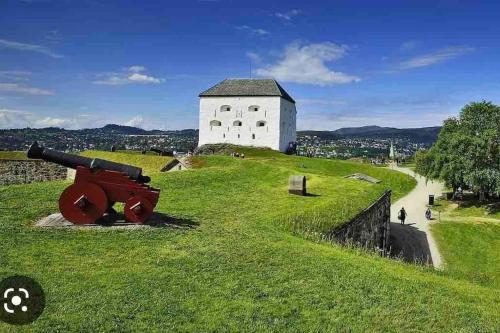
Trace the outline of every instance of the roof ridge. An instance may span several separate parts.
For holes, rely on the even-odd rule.
[[[275,79],[271,78],[227,78],[224,80],[220,82],[222,82],[228,80],[256,80],[254,81],[259,80],[269,80],[276,81]]]
[[[199,96],[200,96],[206,93],[210,90],[214,88],[219,85],[228,80],[228,78],[225,79],[217,83],[205,90],[200,93]]]
[[[278,96],[291,102],[296,103],[293,99],[279,83],[276,79],[272,78],[227,78],[199,94],[199,97],[213,97],[236,96]]]

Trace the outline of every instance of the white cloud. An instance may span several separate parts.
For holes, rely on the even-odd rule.
[[[347,104],[347,102],[346,101],[336,100],[316,99],[297,99],[296,102],[301,106],[315,106],[332,107],[343,106]]]
[[[256,75],[267,77],[273,77],[281,81],[324,86],[335,84],[343,84],[361,81],[359,77],[335,71],[329,68],[326,63],[343,58],[348,51],[348,47],[344,45],[340,45],[330,42],[325,42],[316,44],[302,45],[298,43],[293,43],[286,48],[282,57],[276,64],[256,69]]]
[[[46,55],[47,56],[54,58],[63,58],[64,56],[56,53],[47,48],[43,46],[32,44],[23,43],[12,41],[1,39],[0,40],[0,48],[9,49],[13,49],[23,51],[34,52]]]
[[[52,42],[58,42],[62,40],[62,37],[59,31],[57,30],[52,30],[48,31],[44,34],[44,38]]]
[[[275,16],[285,21],[291,21],[293,17],[294,17],[301,14],[302,12],[301,10],[297,9],[293,9],[286,12],[277,12],[276,11]]]
[[[250,52],[246,52],[246,55],[252,62],[257,63],[261,62],[261,58],[257,53],[248,51]]]
[[[135,116],[129,120],[123,123],[123,125],[137,127],[141,127],[144,123],[144,119],[142,115],[139,115]]]
[[[161,83],[162,81],[162,79],[157,78],[143,74],[137,73],[131,74],[128,78],[130,81],[139,83],[150,84]]]
[[[27,71],[13,70],[6,70],[4,71],[0,71],[0,78],[3,78],[16,81],[29,81],[29,77],[31,76],[31,72]]]
[[[38,113],[21,110],[5,108],[0,107],[0,128],[6,129],[11,128],[24,128],[29,127],[33,128],[54,127],[59,127],[69,129],[94,128],[105,125],[109,119],[103,119],[101,115],[83,114],[79,114],[69,117],[57,117],[45,115],[42,115]]]
[[[146,116],[142,115],[137,115],[130,118],[124,117],[125,119],[121,118],[120,114],[115,112],[101,112],[97,113],[87,112],[81,108],[69,111],[65,111],[68,116],[44,114],[22,110],[3,108],[0,105],[0,129],[17,128],[24,128],[29,127],[33,128],[54,127],[59,127],[69,129],[96,128],[101,127],[107,124],[119,124],[147,129],[166,129],[195,128],[197,124],[197,113],[188,114],[181,119],[173,115],[169,117],[162,115]],[[172,127],[166,127],[167,124]]]
[[[22,86],[16,83],[0,83],[0,91],[7,92],[21,93],[33,95],[55,95],[52,91],[34,87],[30,87]]]
[[[438,50],[432,53],[427,54],[414,57],[400,63],[399,68],[401,70],[405,70],[424,67],[444,62],[463,55],[474,51],[474,48],[470,47],[458,46],[452,46],[454,47],[449,47]]]
[[[55,127],[68,128],[72,127],[73,120],[69,119],[62,118],[44,117],[43,118],[37,119],[35,123],[36,125],[34,126],[39,127]]]
[[[30,122],[28,119],[30,114],[24,111],[4,108],[0,107],[0,128],[6,129],[7,128],[23,128],[29,126]]]
[[[343,127],[356,127],[368,125],[374,125],[400,128],[413,127],[424,127],[441,125],[443,120],[457,114],[463,104],[470,100],[470,96],[458,99],[453,96],[439,96],[431,95],[411,96],[404,95],[395,97],[361,96],[333,105],[328,104],[328,100],[313,100],[308,103],[301,103],[300,99],[296,101],[301,112],[298,113],[298,129],[331,130]]]
[[[92,82],[95,84],[106,85],[117,85],[140,84],[156,84],[163,83],[165,79],[141,73],[147,69],[143,66],[130,66],[132,67],[125,68],[124,72],[112,73],[104,73],[96,75],[101,78]]]
[[[146,69],[146,67],[137,65],[133,66],[131,66],[126,69],[126,70],[137,73],[140,72],[145,71]]]
[[[401,44],[399,48],[400,51],[408,51],[416,48],[417,46],[417,42],[415,41],[406,41]]]
[[[251,35],[259,36],[262,37],[266,36],[270,34],[269,32],[263,29],[259,28],[254,28],[247,25],[240,25],[242,26],[237,26],[236,29],[246,31]]]
[[[333,130],[345,127],[355,127],[375,125],[379,126],[401,128],[410,128],[423,127],[438,126],[442,125],[443,120],[457,115],[457,112],[451,111],[446,113],[424,112],[418,114],[414,113],[408,113],[396,115],[392,113],[378,113],[374,115],[352,115],[344,114],[333,117],[325,114],[312,114],[299,116],[298,123],[299,130]],[[405,120],[398,122],[394,121],[395,116]]]

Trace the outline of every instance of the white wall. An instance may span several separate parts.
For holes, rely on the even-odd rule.
[[[279,119],[281,111],[281,97],[276,97],[200,97],[199,138],[199,145],[218,143],[229,143],[238,145],[262,147],[268,147],[276,150],[280,150],[280,123]],[[217,120],[221,122],[223,126],[210,126],[211,120]],[[222,105],[231,105],[231,111],[220,111]],[[253,105],[259,106],[259,111],[249,111],[248,108]],[[266,121],[265,127],[256,127],[257,121]],[[234,121],[242,121],[242,127],[233,125]],[[255,139],[252,138],[252,134],[255,134]]]
[[[281,98],[280,109],[281,118],[280,131],[280,146],[279,150],[284,152],[288,147],[290,142],[296,142],[296,113],[297,113],[295,104],[287,100]]]

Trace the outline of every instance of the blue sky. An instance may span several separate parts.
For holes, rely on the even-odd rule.
[[[494,1],[248,1],[226,0],[174,1],[114,1],[2,0],[0,4],[0,128],[55,126],[69,128],[97,127],[111,122],[147,128],[171,129],[198,128],[198,94],[219,81],[231,77],[275,77],[297,101],[299,129],[329,130],[349,126],[375,125],[401,127],[439,126],[443,119],[457,114],[462,106],[471,101],[484,99],[500,103],[500,1]]]

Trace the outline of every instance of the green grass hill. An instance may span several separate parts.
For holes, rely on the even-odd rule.
[[[367,206],[388,188],[393,190],[393,201],[411,190],[416,183],[411,177],[385,169],[349,162],[295,157],[264,150],[245,149],[245,159],[223,156],[194,157],[193,162],[197,169],[168,173],[157,172],[165,161],[162,157],[103,152],[84,152],[88,155],[142,166],[152,178],[152,185],[163,190],[156,210],[178,219],[181,223],[172,227],[131,229],[42,229],[33,227],[34,220],[57,211],[57,198],[69,182],[60,181],[0,187],[0,278],[15,274],[26,274],[39,280],[47,295],[47,306],[41,317],[31,325],[23,328],[27,331],[93,331],[295,331],[406,332],[429,331],[491,332],[500,330],[499,309],[500,295],[496,288],[479,285],[426,268],[384,258],[358,249],[312,240],[304,235],[319,234],[339,225]],[[288,177],[293,174],[306,174],[308,181],[308,191],[315,196],[298,197],[287,194]],[[358,171],[382,180],[378,185],[343,177]],[[0,332],[18,329],[0,323]]]
[[[165,166],[173,157],[159,156],[150,154],[144,155],[140,154],[140,152],[125,152],[127,151],[110,152],[90,150],[88,151],[83,151],[80,155],[88,157],[104,159],[120,163],[128,164],[138,166],[142,168],[145,174],[158,173],[164,165]]]
[[[462,207],[450,201],[438,200],[437,207],[439,211],[439,223],[432,224],[432,231],[437,241],[445,263],[445,272],[456,278],[465,279],[480,285],[488,286],[498,289],[500,288],[500,239],[500,211],[489,211],[486,204],[480,204],[474,200],[470,201],[466,199],[462,204]],[[463,203],[470,203],[465,205]]]
[[[0,159],[7,159],[22,160],[27,159],[26,152],[20,151],[0,151]]]

